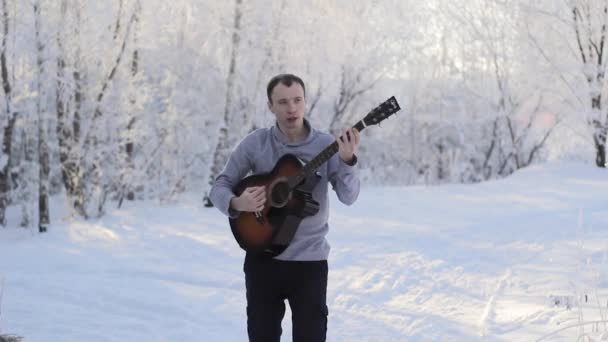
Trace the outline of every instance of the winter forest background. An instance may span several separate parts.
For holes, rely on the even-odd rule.
[[[49,221],[48,198],[57,194],[65,195],[75,215],[85,218],[102,216],[107,205],[120,205],[125,200],[151,199],[174,202],[185,190],[200,193],[201,199],[233,146],[250,130],[274,124],[273,115],[267,111],[265,89],[268,78],[284,71],[300,75],[307,84],[308,117],[318,128],[335,132],[361,119],[368,111],[394,94],[404,110],[381,125],[365,131],[359,156],[362,179],[367,184],[395,185],[476,182],[502,177],[528,165],[554,159],[575,159],[606,167],[607,89],[605,77],[608,0],[532,0],[512,1],[486,0],[384,0],[368,1],[328,0],[291,1],[281,0],[177,0],[171,1],[149,0],[0,0],[0,114],[2,145],[0,163],[0,225],[38,227],[44,230]],[[6,222],[6,209],[20,210],[21,222]]]

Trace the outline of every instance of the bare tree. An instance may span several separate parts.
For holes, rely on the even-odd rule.
[[[605,46],[607,37],[608,11],[608,0],[570,0],[574,31],[583,73],[589,86],[589,91],[588,95],[591,108],[591,114],[587,122],[593,129],[593,136],[596,157],[595,161],[597,166],[604,168],[608,166],[606,155],[606,143],[608,128],[608,112],[603,106],[603,93],[606,89],[606,82],[605,75],[607,64]]]
[[[496,86],[487,94],[490,107],[495,114],[483,124],[489,126],[484,130],[491,132],[481,150],[481,162],[476,156],[472,161],[485,180],[495,176],[505,176],[516,170],[529,165],[552,133],[556,123],[546,128],[539,138],[533,137],[531,129],[542,106],[542,96],[536,96],[539,92],[527,92],[517,89],[513,84],[517,76],[512,65],[518,61],[518,46],[525,46],[526,42],[517,38],[520,20],[516,10],[508,4],[497,2],[471,2],[464,6],[453,6],[447,10],[458,24],[467,31],[469,36],[482,47],[477,56],[490,72],[488,75],[490,81]],[[525,106],[536,98],[537,103],[531,111]],[[476,17],[483,17],[483,21],[476,20]],[[521,124],[525,117],[527,121]]]
[[[0,51],[0,75],[2,84],[2,88],[5,96],[5,111],[6,123],[3,130],[2,151],[2,155],[0,161],[0,225],[6,226],[6,219],[5,212],[8,205],[9,192],[11,188],[11,178],[10,167],[13,163],[12,147],[13,135],[18,116],[18,112],[13,109],[13,90],[9,74],[7,55],[8,55],[7,46],[7,42],[9,35],[9,28],[10,16],[8,11],[7,0],[2,0],[0,4],[1,8],[0,16],[2,24],[2,33]]]
[[[67,0],[62,0],[59,7],[59,15],[61,26],[57,31],[56,43],[58,48],[57,57],[56,98],[57,133],[59,148],[59,156],[62,178],[66,192],[72,207],[80,217],[88,218],[85,207],[85,195],[83,185],[83,167],[81,163],[79,146],[81,131],[81,114],[84,94],[83,96],[80,60],[80,27],[78,21],[74,26],[74,32],[67,31],[68,13],[69,5]],[[77,40],[74,62],[70,67],[72,73],[68,75],[68,58],[65,40],[69,34],[74,34]]]
[[[39,232],[46,232],[50,221],[48,198],[49,194],[48,187],[50,168],[49,148],[46,133],[46,119],[47,115],[46,104],[43,103],[46,99],[43,88],[42,80],[45,74],[44,58],[43,57],[45,47],[40,35],[41,31],[41,13],[40,0],[35,0],[33,5],[35,25],[36,47],[36,62],[38,69],[36,84],[38,99],[36,105],[38,128],[38,166],[39,170],[38,181],[38,226]]]
[[[235,0],[234,22],[233,26],[231,52],[230,62],[227,79],[227,84],[223,119],[219,134],[218,142],[214,152],[213,161],[209,178],[209,188],[212,184],[221,171],[227,159],[230,148],[229,130],[231,122],[231,113],[233,101],[234,91],[237,76],[236,69],[237,58],[241,39],[241,24],[243,0]],[[204,203],[206,207],[213,207],[207,193],[204,198]]]
[[[337,96],[333,102],[333,106],[328,128],[331,134],[337,135],[351,122],[346,122],[350,117],[353,105],[376,86],[381,79],[385,76],[385,72],[377,61],[378,56],[382,56],[383,51],[381,47],[383,43],[382,37],[376,37],[369,39],[373,32],[374,26],[365,27],[370,32],[365,32],[359,28],[360,23],[359,18],[368,16],[374,6],[368,3],[363,2],[355,4],[348,12],[344,12],[346,25],[352,32],[348,35],[343,36],[344,43],[351,42],[345,46],[345,53],[339,69],[339,80]],[[341,8],[336,9],[342,12]]]
[[[553,7],[549,6],[545,3],[538,7],[530,5],[524,8],[531,18],[527,28],[530,41],[550,67],[555,75],[555,79],[562,83],[576,101],[574,107],[577,112],[581,112],[585,115],[586,125],[591,128],[592,138],[594,144],[595,162],[598,167],[604,168],[608,166],[608,162],[606,158],[606,140],[608,129],[608,109],[605,105],[608,89],[605,75],[608,64],[605,48],[608,32],[608,0],[569,0],[562,2],[551,3]],[[537,22],[553,24],[560,30],[552,30],[558,35],[547,37],[546,32],[541,32],[533,25]],[[574,58],[579,67],[574,72],[570,63],[564,65],[565,56]],[[558,44],[557,53],[551,50],[553,44]],[[586,86],[582,88],[580,81]]]
[[[86,184],[89,189],[87,199],[97,201],[96,209],[96,216],[101,216],[104,211],[104,207],[110,187],[107,181],[107,177],[103,177],[102,164],[107,160],[110,155],[108,149],[104,147],[100,148],[96,127],[101,118],[104,114],[103,109],[103,102],[109,91],[110,85],[115,79],[127,49],[127,43],[129,42],[131,29],[137,17],[136,12],[134,12],[128,21],[122,42],[116,41],[120,45],[119,50],[112,64],[109,72],[102,81],[101,88],[95,97],[91,121],[87,130],[84,134],[82,153],[82,163],[86,165],[86,169],[85,176]],[[90,198],[95,192],[97,198]]]
[[[114,34],[113,36],[114,40],[117,40],[120,33],[121,27],[121,21],[123,17],[124,1],[125,0],[118,0],[119,5],[118,10],[118,12],[116,16],[116,21],[114,27]]]
[[[364,94],[373,88],[382,76],[377,76],[371,80],[367,80],[365,77],[365,73],[370,71],[364,69],[354,70],[350,70],[350,67],[343,65],[341,68],[340,82],[338,96],[333,105],[333,111],[329,126],[329,131],[335,135],[339,134],[344,127],[347,114],[353,103]]]
[[[542,96],[537,96],[537,102],[528,119],[527,123],[518,124],[511,116],[506,116],[506,125],[508,129],[508,138],[512,148],[506,157],[498,167],[498,173],[501,175],[506,175],[511,173],[513,169],[517,170],[528,166],[537,158],[540,151],[545,145],[546,141],[550,137],[558,123],[554,122],[546,128],[540,139],[532,139],[533,141],[529,142],[533,126],[538,120],[542,103]],[[509,163],[513,164],[510,171],[509,169]]]
[[[125,157],[125,170],[121,173],[121,177],[119,195],[119,208],[122,203],[124,197],[126,196],[127,200],[131,201],[135,199],[135,190],[132,181],[135,172],[134,157],[135,149],[134,134],[137,118],[133,111],[137,103],[137,92],[132,90],[129,94],[129,101],[131,109],[127,114],[129,116],[126,129],[126,142],[124,147]],[[133,49],[131,54],[130,69],[131,82],[135,82],[138,76],[139,70],[139,60],[138,35],[140,28],[141,2],[137,0],[135,5],[133,18],[134,22],[133,35]],[[116,29],[118,32],[119,26],[119,22],[117,19]],[[122,10],[122,0],[121,1],[120,7]]]
[[[284,71],[284,37],[282,33],[284,30],[284,19],[286,16],[287,4],[287,0],[281,0],[276,11],[273,11],[273,25],[268,39],[263,40],[264,44],[262,48],[262,61],[255,78],[254,85],[251,89],[249,97],[251,100],[247,105],[248,108],[244,108],[244,126],[250,131],[257,129],[257,123],[264,120],[258,119],[267,113],[267,98],[264,94],[266,93],[264,87],[268,74],[277,74]],[[247,39],[247,51],[255,51],[257,42],[252,39]]]
[[[101,80],[99,90],[95,92],[92,98],[87,99],[83,73],[86,61],[83,57],[81,43],[81,3],[63,0],[60,5],[60,20],[61,26],[57,34],[57,91],[56,95],[57,131],[62,176],[68,197],[77,214],[85,218],[89,218],[88,207],[96,201],[95,209],[96,215],[101,215],[110,187],[107,180],[111,177],[102,177],[102,164],[108,161],[111,148],[99,142],[100,130],[96,129],[104,113],[103,104],[112,83],[115,79],[127,51],[127,44],[131,37],[131,28],[138,18],[138,11],[134,11],[123,26],[122,18],[117,18],[116,25],[112,28],[113,40],[118,46],[118,51],[112,61],[109,70]],[[131,67],[138,64],[132,60]],[[82,125],[85,118],[88,125]],[[68,52],[74,52],[71,57]]]

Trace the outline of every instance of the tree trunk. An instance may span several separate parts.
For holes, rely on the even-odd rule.
[[[596,166],[603,168],[608,168],[608,162],[606,158],[606,148],[608,129],[608,119],[603,126],[599,121],[594,122],[595,129],[594,136],[594,142],[596,153]]]
[[[125,33],[118,53],[108,74],[103,81],[101,89],[97,94],[92,117],[88,128],[83,138],[83,145],[80,163],[86,166],[86,171],[84,179],[87,185],[91,190],[86,193],[93,193],[93,190],[99,190],[99,195],[93,199],[97,199],[96,216],[99,217],[104,214],[104,208],[107,197],[110,190],[110,185],[108,180],[104,178],[104,173],[101,166],[107,161],[107,151],[103,148],[99,149],[100,143],[97,135],[95,126],[104,113],[102,108],[104,100],[107,95],[110,85],[114,80],[118,72],[127,49],[127,44],[129,40],[131,29],[137,17],[136,11],[130,18],[125,29]],[[86,162],[88,153],[93,153],[92,162],[89,166]]]
[[[134,83],[135,82],[139,71],[139,61],[138,38],[138,32],[140,20],[139,14],[141,10],[141,2],[137,0],[134,18],[134,24],[135,26],[133,34],[133,51],[131,61],[131,75]],[[133,112],[129,112],[130,118],[127,127],[127,132],[128,140],[125,147],[127,162],[127,172],[132,175],[135,171],[134,168],[134,129],[136,121],[136,118]],[[125,188],[127,189],[127,200],[133,201],[135,198],[133,184],[125,184]],[[137,92],[134,90],[130,97],[131,108],[135,108],[137,101]],[[128,180],[131,177],[127,177]]]
[[[592,117],[588,121],[589,125],[593,128],[593,137],[596,156],[595,161],[597,166],[603,168],[608,167],[606,157],[606,141],[608,129],[608,114],[604,113],[602,107],[602,95],[605,88],[605,81],[606,59],[604,52],[607,36],[608,2],[604,2],[601,12],[591,8],[590,3],[585,3],[575,2],[571,7],[573,22],[573,27],[579,54],[583,67],[583,72],[589,87],[589,93]],[[600,22],[602,27],[593,28],[592,15],[602,15]]]
[[[45,97],[43,94],[42,80],[45,72],[44,67],[43,55],[44,51],[44,45],[40,37],[41,27],[40,0],[36,0],[34,4],[35,28],[38,72],[36,88],[39,96],[37,102],[38,126],[38,152],[39,176],[38,182],[39,186],[38,191],[38,224],[39,232],[46,232],[50,222],[48,202],[48,186],[50,169],[49,152],[46,134],[46,110],[43,106],[42,102]]]
[[[137,91],[131,89],[129,95],[130,109],[127,114],[129,117],[126,129],[127,129],[126,140],[124,147],[125,157],[125,170],[121,172],[120,181],[121,190],[119,190],[118,203],[118,208],[120,208],[125,198],[130,201],[135,200],[135,189],[132,183],[133,175],[135,173],[134,158],[135,147],[134,138],[134,132],[137,119],[133,112],[137,102]],[[138,40],[141,6],[141,2],[137,1],[135,5],[133,20],[133,50],[131,56],[130,67],[130,71],[132,82],[135,82],[139,71],[139,59]],[[119,23],[120,21],[117,19],[115,40],[117,38]],[[132,88],[136,86],[132,85]],[[122,0],[121,1],[122,8]]]
[[[235,0],[235,10],[233,31],[232,40],[232,49],[228,76],[227,80],[226,99],[222,126],[219,133],[218,142],[214,154],[213,162],[209,178],[209,189],[223,168],[230,151],[229,130],[231,121],[231,117],[230,113],[232,108],[233,92],[236,80],[236,65],[238,53],[238,48],[240,44],[240,34],[242,11],[242,0]],[[212,207],[213,205],[210,200],[207,193],[203,199],[205,207]]]
[[[124,0],[118,0],[119,2],[119,6],[118,13],[116,18],[116,22],[114,26],[114,40],[117,40],[121,27],[121,22],[124,4]]]
[[[63,30],[59,28],[56,39],[58,47],[57,60],[57,75],[56,88],[57,134],[59,146],[59,156],[62,178],[68,199],[69,199],[72,207],[78,215],[84,218],[88,218],[85,208],[85,198],[83,189],[81,185],[82,177],[82,168],[79,163],[80,157],[75,149],[78,144],[80,135],[80,112],[83,98],[81,84],[79,66],[77,61],[73,67],[72,77],[74,82],[73,88],[67,82],[67,76],[66,53],[63,42]],[[62,24],[67,21],[67,13],[68,7],[67,0],[62,0],[60,7],[60,16]],[[74,113],[70,118],[69,110],[70,100],[74,101],[73,105]],[[68,91],[70,88],[74,89],[72,94]],[[77,51],[76,62],[79,57],[79,52]],[[75,32],[78,33],[78,27]]]
[[[5,226],[6,222],[5,214],[8,203],[9,192],[11,188],[10,183],[11,179],[10,172],[10,166],[12,163],[13,156],[11,155],[13,135],[18,113],[13,111],[12,104],[12,87],[10,81],[8,72],[7,49],[7,42],[9,31],[9,15],[7,5],[7,0],[2,0],[1,4],[2,8],[1,18],[2,24],[2,43],[0,49],[0,75],[6,103],[6,116],[9,120],[4,128],[4,134],[2,144],[2,155],[0,161],[0,225]]]

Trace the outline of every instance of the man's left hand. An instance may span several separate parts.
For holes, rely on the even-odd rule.
[[[344,132],[337,140],[339,148],[339,155],[342,160],[347,164],[352,165],[354,157],[359,145],[360,140],[360,136],[358,130],[354,128],[345,129]]]

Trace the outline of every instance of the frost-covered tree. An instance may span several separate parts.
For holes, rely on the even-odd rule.
[[[265,86],[270,77],[287,71],[301,76],[307,84],[308,117],[315,127],[336,134],[390,96],[396,96],[404,110],[378,127],[363,132],[359,166],[366,182],[377,184],[471,182],[504,176],[546,157],[578,152],[571,136],[584,137],[598,164],[605,164],[606,100],[604,44],[606,1],[573,0],[559,3],[550,0],[509,2],[494,0],[448,1],[380,0],[369,3],[340,0],[315,0],[300,2],[261,0],[210,1],[117,0],[98,2],[75,0],[0,0],[0,117],[2,146],[0,160],[0,224],[32,226],[37,218],[39,230],[48,225],[48,197],[63,195],[75,216],[86,218],[103,215],[109,203],[128,205],[125,200],[154,199],[163,202],[175,200],[184,192],[204,193],[223,166],[230,151],[241,138],[254,129],[275,124],[268,110]],[[7,207],[15,205],[22,216],[18,222],[6,222]]]
[[[605,75],[607,66],[606,47],[608,16],[608,2],[604,0],[570,0],[561,2],[544,1],[528,3],[524,8],[527,15],[526,22],[529,33],[529,38],[536,53],[535,57],[544,61],[547,70],[553,74],[551,90],[565,99],[564,107],[574,113],[568,119],[574,138],[587,137],[592,146],[595,163],[598,167],[606,167],[606,137],[608,130],[608,112],[606,108],[606,102],[608,98]],[[582,130],[580,123],[584,123],[586,127]]]

